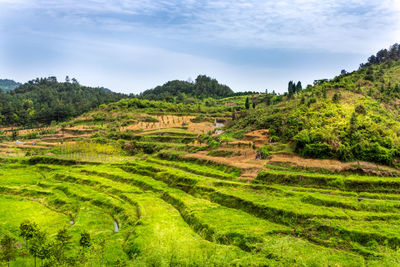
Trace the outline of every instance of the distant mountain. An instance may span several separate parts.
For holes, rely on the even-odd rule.
[[[99,88],[106,92],[110,93],[113,91],[109,89],[104,87],[101,87]]]
[[[4,79],[0,79],[0,89],[4,91],[9,91],[13,90],[22,84],[14,81],[15,80]]]
[[[35,125],[41,123],[49,124],[53,121],[62,121],[81,114],[99,106],[99,105],[117,101],[128,96],[124,94],[116,93],[99,88],[94,88],[80,85],[76,80],[73,82],[58,82],[55,77],[49,77],[32,80],[22,85],[11,91],[6,92],[0,91],[0,123],[3,125]]]
[[[153,89],[147,90],[141,93],[138,97],[142,99],[157,100],[162,100],[170,102],[182,102],[186,98],[204,99],[209,97],[214,98],[221,98],[230,96],[234,94],[234,92],[228,86],[220,84],[217,80],[204,75],[199,75],[194,82],[183,81],[177,80],[170,81],[161,86],[158,86]]]

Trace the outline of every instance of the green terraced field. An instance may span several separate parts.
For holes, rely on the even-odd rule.
[[[13,264],[17,266],[33,265],[34,260],[25,252],[25,241],[19,234],[19,224],[27,219],[37,223],[39,227],[47,232],[50,240],[55,237],[58,230],[65,228],[72,236],[71,245],[65,253],[73,264],[90,266],[124,264],[128,266],[166,266],[170,265],[189,266],[263,265],[272,266],[394,266],[399,264],[400,230],[400,196],[396,186],[398,178],[328,175],[309,173],[270,170],[262,172],[251,184],[237,179],[238,174],[228,168],[224,172],[219,165],[203,165],[195,161],[168,160],[151,157],[124,162],[104,163],[81,162],[43,157],[29,159],[4,160],[0,169],[0,197],[1,217],[0,232],[16,238],[20,248],[19,255]],[[84,258],[79,243],[80,234],[86,230],[92,238],[92,245]],[[359,183],[366,189],[360,191]]]

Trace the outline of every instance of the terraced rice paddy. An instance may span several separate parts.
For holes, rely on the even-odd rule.
[[[65,228],[72,237],[71,245],[66,252],[66,266],[309,266],[400,266],[400,230],[400,180],[396,177],[381,177],[311,173],[282,168],[263,168],[264,163],[252,161],[241,164],[227,164],[232,161],[229,157],[213,161],[213,157],[204,156],[203,147],[195,142],[198,135],[182,127],[157,130],[139,131],[132,135],[121,135],[119,139],[131,141],[133,148],[141,152],[136,156],[123,156],[111,145],[96,146],[88,142],[75,140],[69,144],[58,144],[56,135],[53,151],[58,154],[50,156],[16,157],[2,158],[0,165],[0,234],[8,234],[17,239],[19,254],[12,266],[34,266],[34,259],[28,253],[25,241],[20,235],[19,225],[26,219],[34,222],[53,239],[59,230]],[[85,254],[79,246],[80,234],[86,231],[91,235],[92,245]],[[263,169],[256,178],[245,175],[249,168]],[[246,143],[243,149],[252,150]],[[49,263],[45,260],[38,263],[42,265]]]
[[[0,166],[0,188],[1,216],[0,232],[10,234],[24,244],[18,233],[19,223],[28,218],[52,235],[65,226],[73,236],[74,246],[68,253],[72,255],[78,251],[79,234],[86,229],[94,241],[86,265],[110,265],[123,262],[129,266],[140,265],[193,265],[208,266],[212,265],[341,266],[394,266],[399,264],[400,227],[400,198],[397,178],[329,175],[271,170],[264,171],[251,183],[240,181],[237,169],[192,161],[159,159],[154,157],[140,158],[126,162],[105,163],[77,162],[53,159],[48,157],[37,157],[29,159],[5,160]],[[33,264],[33,258],[21,256],[14,262],[19,266]],[[120,228],[115,232],[114,224]]]

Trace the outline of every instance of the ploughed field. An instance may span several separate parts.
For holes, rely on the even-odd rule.
[[[65,253],[67,258],[78,258],[73,264],[92,266],[123,264],[130,266],[147,265],[165,266],[169,265],[200,266],[226,265],[317,266],[395,266],[399,264],[400,230],[400,179],[395,177],[347,176],[311,173],[274,169],[263,170],[251,183],[239,178],[240,169],[209,161],[204,161],[177,156],[169,157],[164,158],[147,156],[123,161],[105,163],[48,157],[14,158],[4,159],[0,168],[0,232],[17,238],[19,256],[11,265],[22,266],[32,266],[35,260],[25,252],[25,241],[19,234],[20,223],[28,219],[47,232],[50,240],[55,236],[58,230],[65,228],[72,236],[71,245]],[[79,237],[84,230],[91,235],[92,245],[87,249],[85,258],[80,257]]]

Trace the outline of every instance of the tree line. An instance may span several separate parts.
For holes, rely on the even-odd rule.
[[[382,49],[375,54],[377,55],[372,55],[368,58],[367,63],[364,63],[360,64],[360,68],[368,67],[369,66],[373,65],[377,65],[385,62],[396,61],[400,59],[400,46],[397,42],[393,45],[389,47],[391,48],[387,49]]]
[[[99,106],[101,104],[113,102],[117,101],[128,96],[124,94],[116,93],[99,88],[94,88],[80,85],[76,79],[69,80],[68,77],[65,82],[58,82],[55,77],[49,77],[32,80],[11,91],[7,92],[0,91],[0,124],[5,125],[15,125],[34,126],[40,124],[48,124],[54,121],[62,121],[79,115]]]
[[[19,227],[19,236],[25,240],[25,244],[22,248],[18,248],[17,240],[13,237],[7,234],[3,235],[0,241],[0,260],[10,265],[10,262],[14,261],[18,256],[27,254],[34,258],[34,266],[36,267],[37,263],[37,259],[40,259],[43,266],[57,266],[65,264],[72,265],[85,262],[85,258],[86,250],[92,246],[91,236],[88,232],[83,232],[80,234],[79,245],[81,248],[79,255],[75,256],[66,256],[66,252],[70,250],[72,246],[71,236],[66,228],[60,229],[53,240],[50,239],[46,232],[40,229],[36,223],[35,223],[28,220],[21,223]]]
[[[170,102],[177,102],[181,103],[187,98],[201,99],[212,98],[221,98],[235,95],[232,89],[225,85],[221,84],[215,79],[213,79],[205,75],[199,75],[194,82],[188,81],[184,81],[176,80],[170,81],[161,86],[158,86],[153,89],[146,90],[137,96],[141,99],[158,100]]]

